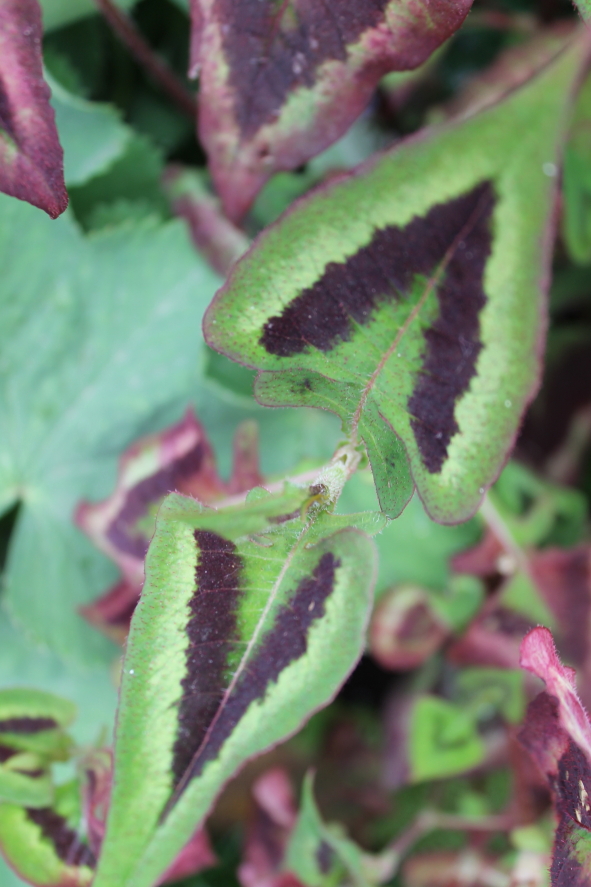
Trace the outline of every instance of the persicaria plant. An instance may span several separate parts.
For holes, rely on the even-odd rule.
[[[591,58],[590,3],[553,0],[347,0],[0,0],[0,557],[0,887],[157,887],[379,887],[591,887],[591,573]]]

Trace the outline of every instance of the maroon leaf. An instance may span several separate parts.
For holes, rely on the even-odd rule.
[[[185,219],[190,229],[192,240],[197,248],[207,259],[213,268],[225,277],[236,260],[245,252],[249,245],[249,241],[245,234],[223,215],[218,198],[208,192],[197,174],[178,165],[170,165],[164,175],[163,184],[171,202],[173,212]]]
[[[217,864],[217,858],[213,850],[207,833],[203,827],[199,827],[177,856],[175,860],[166,871],[158,883],[160,885],[177,881],[200,872]]]
[[[63,175],[63,154],[55,124],[54,113],[49,103],[50,91],[42,76],[41,39],[42,35],[41,14],[37,0],[0,0],[0,190],[39,207],[55,218],[65,210],[68,202]]]
[[[238,871],[238,876],[242,887],[277,887],[289,837],[296,821],[297,811],[290,778],[284,769],[276,767],[265,772],[253,785],[253,794],[256,805],[254,815],[249,818],[244,857]]]
[[[208,505],[226,497],[243,492],[262,483],[258,462],[258,434],[256,424],[248,421],[239,426],[234,439],[234,459],[232,475],[226,483],[219,477],[213,451],[204,430],[192,412],[188,411],[181,421],[158,434],[148,436],[134,443],[121,458],[116,489],[108,499],[96,504],[82,502],[76,510],[75,522],[120,568],[124,577],[97,600],[81,609],[81,614],[119,643],[126,637],[144,579],[144,557],[154,530],[156,515],[161,502],[169,492],[174,491],[193,496]]]
[[[199,134],[209,156],[211,173],[228,216],[235,220],[243,216],[262,185],[275,171],[295,168],[338,139],[364,108],[381,76],[389,71],[416,68],[461,25],[473,0],[430,0],[426,4],[411,0],[344,0],[332,5],[308,0],[259,0],[191,0],[192,23],[191,73],[201,75]]]
[[[590,887],[591,877],[591,725],[576,692],[574,669],[563,666],[558,658],[550,632],[544,628],[535,628],[527,635],[522,644],[521,665],[545,681],[547,692],[539,694],[528,707],[525,725],[519,737],[546,777],[552,790],[558,822],[554,845],[551,875],[552,887]]]

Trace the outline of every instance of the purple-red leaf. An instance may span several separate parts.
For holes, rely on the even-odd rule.
[[[213,268],[222,275],[226,276],[237,259],[245,252],[249,245],[248,237],[228,219],[224,215],[221,209],[219,199],[208,191],[197,173],[173,164],[168,167],[163,178],[163,185],[171,202],[173,212],[184,219],[188,224],[193,242],[197,248],[207,259]]]
[[[578,697],[576,689],[576,672],[571,668],[563,666],[558,657],[550,631],[546,628],[538,627],[529,632],[522,642],[520,661],[521,666],[539,677],[545,682],[548,693],[556,698],[559,704],[559,717],[561,726],[591,762],[591,726],[587,715]]]
[[[574,670],[562,665],[556,653],[551,633],[546,628],[537,628],[528,633],[522,644],[521,665],[545,681],[547,692],[539,694],[528,707],[525,725],[519,737],[546,777],[552,790],[558,823],[555,837],[551,873],[552,887],[591,887],[591,724],[576,692]]]
[[[461,25],[473,0],[341,0],[336,4],[321,3],[316,0],[257,0],[191,0],[193,29],[191,73],[200,75],[199,135],[208,153],[212,176],[229,218],[241,218],[264,183],[275,171],[295,168],[339,138],[364,108],[383,73],[416,68]]]
[[[42,30],[40,8],[37,0],[0,0],[0,190],[39,207],[55,218],[65,210],[68,202],[63,173],[63,153],[59,140],[53,112],[49,102],[51,91],[43,79],[41,45]]]
[[[372,615],[368,638],[370,652],[383,668],[398,670],[406,670],[418,667],[437,651],[451,631],[450,625],[446,624],[435,610],[426,591],[416,586],[409,585],[393,589],[381,598]]]

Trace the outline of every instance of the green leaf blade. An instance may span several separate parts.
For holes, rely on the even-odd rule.
[[[311,495],[305,488],[287,487],[283,494],[254,496],[244,507],[214,512],[180,496],[170,496],[161,509],[156,535],[147,557],[146,585],[131,626],[119,715],[113,799],[96,887],[150,887],[205,816],[224,784],[244,762],[295,732],[312,713],[330,701],[362,652],[376,564],[373,542],[353,528],[332,530],[327,516],[324,537],[317,540],[299,514]],[[131,812],[142,809],[141,823]],[[121,865],[123,847],[127,866]]]
[[[431,517],[446,524],[463,520],[475,512],[486,489],[496,478],[514,441],[520,418],[538,383],[540,349],[545,327],[544,292],[539,283],[547,274],[557,163],[566,125],[565,101],[581,64],[581,47],[577,44],[502,103],[436,133],[412,139],[351,175],[305,199],[260,237],[209,307],[203,324],[208,342],[231,358],[262,371],[256,392],[265,404],[307,404],[336,410],[349,434],[360,437],[374,453],[373,465],[386,465],[393,433],[402,441],[415,485]],[[389,502],[384,469],[376,477],[382,508],[393,514],[401,504]],[[286,372],[287,384],[273,379]]]

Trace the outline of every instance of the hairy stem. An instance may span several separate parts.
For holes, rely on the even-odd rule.
[[[96,5],[116,35],[127,48],[138,63],[143,67],[153,80],[169,97],[184,114],[194,120],[196,113],[196,103],[195,98],[164,60],[159,57],[145,39],[129,16],[115,6],[112,0],[94,0]]]

